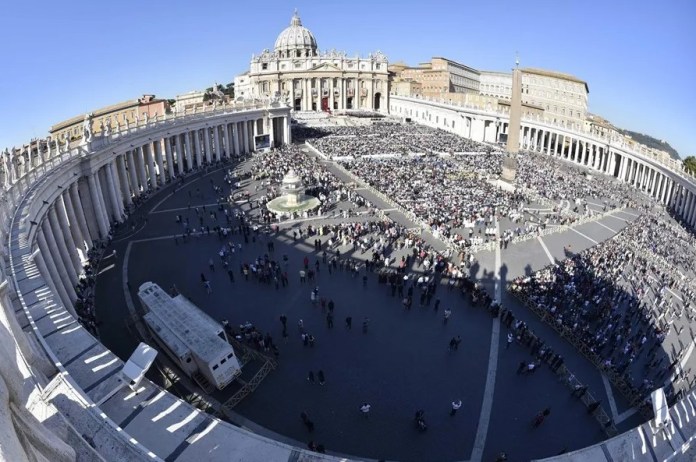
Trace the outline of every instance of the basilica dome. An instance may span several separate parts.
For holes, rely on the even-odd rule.
[[[279,35],[275,43],[275,51],[289,57],[312,56],[316,55],[317,47],[316,39],[311,32],[307,28],[303,27],[299,16],[296,11],[291,20],[290,26],[283,30]]]

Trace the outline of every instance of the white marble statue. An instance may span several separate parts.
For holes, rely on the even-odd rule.
[[[11,165],[10,154],[7,148],[6,148],[2,155],[3,180],[3,185],[6,189],[10,186],[11,176]]]
[[[111,134],[111,117],[107,118],[106,123],[104,129],[104,136],[109,137]]]
[[[144,115],[144,124],[147,126],[149,122],[149,112],[145,112]]]
[[[92,138],[91,119],[90,115],[86,113],[83,123],[83,138],[84,142],[91,142]]]

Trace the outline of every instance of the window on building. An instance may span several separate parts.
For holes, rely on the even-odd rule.
[[[268,64],[266,63],[262,63],[262,70],[267,70],[268,68]]]

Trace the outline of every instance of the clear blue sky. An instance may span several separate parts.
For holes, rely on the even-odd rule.
[[[510,70],[518,50],[522,66],[539,67],[573,74],[589,82],[590,111],[604,116],[618,126],[643,132],[669,142],[683,157],[696,154],[696,0],[631,1],[559,0],[497,1],[493,0],[425,1],[350,1],[266,0],[258,2],[197,0],[85,1],[56,2],[45,0],[37,2],[8,1],[3,4],[0,43],[2,65],[0,73],[0,147],[19,145],[33,137],[44,137],[52,124],[101,107],[149,93],[171,98],[180,93],[232,81],[235,75],[248,69],[250,55],[273,47],[277,34],[288,25],[294,8],[298,8],[304,25],[314,33],[320,49],[334,49],[365,55],[379,48],[393,62],[402,60],[413,65],[435,56],[444,56],[483,70]]]

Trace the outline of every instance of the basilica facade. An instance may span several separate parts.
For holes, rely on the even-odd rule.
[[[347,56],[346,52],[330,51],[320,52],[314,34],[302,25],[299,15],[295,12],[288,27],[278,35],[273,51],[266,49],[261,54],[252,56],[250,70],[235,79],[235,94],[242,97],[277,98],[296,111],[333,111],[356,110],[387,112],[389,107],[388,64],[386,56],[378,51],[365,58]]]

